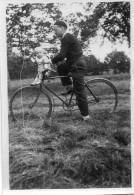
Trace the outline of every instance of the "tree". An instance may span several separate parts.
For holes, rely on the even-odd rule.
[[[113,70],[115,74],[123,72],[123,73],[125,72],[129,72],[130,70],[130,60],[125,54],[123,51],[118,51],[116,50],[107,55],[107,57],[105,59],[105,63],[108,64],[111,69],[113,69]]]
[[[88,3],[72,2],[73,7],[77,4],[86,11],[81,12],[79,8],[75,13],[71,13],[66,16],[62,15],[61,8],[63,3],[48,3],[40,4],[42,3],[30,4],[21,4],[17,5],[13,4],[9,4],[6,9],[7,13],[7,42],[9,53],[8,51],[8,56],[10,56],[10,52],[14,52],[11,49],[20,51],[20,58],[26,55],[31,58],[35,47],[39,46],[45,48],[48,52],[51,57],[58,52],[60,43],[61,42],[52,35],[52,29],[53,23],[57,20],[62,19],[66,21],[73,32],[79,39],[81,42],[84,50],[86,51],[88,47],[90,42],[90,38],[94,38],[99,30],[103,29],[103,36],[107,36],[109,39],[113,40],[117,38],[122,38],[127,37],[130,42],[130,26],[129,22],[130,12],[130,6],[129,2],[125,2],[97,3]],[[88,64],[92,65],[92,74],[98,74],[101,72],[108,70],[108,66],[105,66],[105,64],[101,63],[94,57],[90,57],[90,61]],[[13,61],[10,58],[9,62]],[[7,63],[13,65],[14,67],[13,63]],[[90,68],[88,67],[88,68],[90,72]],[[26,64],[29,66],[29,63]],[[30,69],[32,65],[31,63]]]
[[[52,30],[52,24],[53,22],[61,17],[61,12],[58,7],[58,4],[49,3],[47,4],[42,4],[38,3],[36,4],[20,4],[22,5],[9,4],[6,9],[7,15],[6,20],[7,18],[7,46],[8,54],[7,52],[8,62],[8,66],[9,74],[11,79],[18,79],[20,75],[21,67],[23,67],[23,78],[28,76],[33,76],[34,73],[35,75],[35,68],[34,63],[31,62],[30,59],[34,54],[34,48],[38,47],[38,46],[42,47],[46,49],[46,47],[49,54],[51,49],[52,54],[53,53],[58,51],[56,45],[55,48],[51,48],[52,43],[57,45],[56,40],[55,38],[49,38],[50,33]],[[24,62],[23,57],[26,56],[30,58],[28,60]],[[17,56],[14,54],[14,50],[18,53]],[[18,61],[21,57],[22,62]]]
[[[130,47],[130,2],[108,2],[110,3],[104,2],[100,2],[96,7],[93,12],[89,17],[87,16],[86,15],[86,20],[83,20],[80,25],[81,25],[82,30],[81,34],[83,38],[83,40],[87,39],[94,35],[96,35],[97,30],[103,29],[103,37],[107,37],[108,38],[112,41],[116,41],[114,40],[118,39],[122,40],[124,38],[126,38],[128,41]],[[91,3],[87,3],[87,5],[85,8],[87,11],[91,9]]]
[[[8,74],[10,75],[8,75],[10,79],[19,79],[30,78],[34,77],[37,71],[37,66],[35,66],[35,64],[29,59],[25,59],[27,60],[23,61],[23,58],[19,56],[14,53],[10,53],[8,56],[7,62],[8,68]]]
[[[87,72],[91,74],[89,75],[98,75],[103,73],[101,72],[107,71],[107,67],[106,69],[107,66],[104,67],[104,64],[99,61],[94,55],[89,55],[91,56],[85,57],[87,68]]]
[[[11,4],[7,7],[7,41],[8,47],[17,47],[24,55],[25,51],[26,49],[27,51],[27,56],[29,51],[40,45],[42,43],[48,42],[50,43],[48,36],[51,31],[53,21],[60,18],[61,16],[61,12],[58,8],[58,4],[50,3],[46,4],[42,4],[39,3],[35,4],[24,4],[20,6]],[[55,39],[52,40],[55,41]]]

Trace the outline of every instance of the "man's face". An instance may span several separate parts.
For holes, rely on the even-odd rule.
[[[62,35],[63,35],[65,31],[64,27],[58,26],[59,25],[54,25],[53,29],[56,35],[57,36],[62,37]]]

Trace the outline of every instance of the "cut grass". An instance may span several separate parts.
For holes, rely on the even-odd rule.
[[[117,87],[121,93],[119,93],[119,103],[116,112],[110,115],[107,114],[105,108],[98,112],[93,109],[91,111],[92,120],[90,124],[83,123],[79,120],[80,116],[79,111],[74,112],[73,114],[67,113],[63,110],[57,109],[50,121],[46,120],[43,126],[38,122],[33,120],[31,127],[23,126],[24,125],[20,122],[13,123],[10,118],[9,123],[10,132],[9,136],[10,140],[9,144],[10,148],[10,189],[57,189],[80,188],[87,188],[126,187],[131,187],[131,142],[130,119],[130,103],[128,85],[129,87],[129,80],[126,80],[126,84],[124,86],[124,80],[118,79],[119,82],[115,81]]]

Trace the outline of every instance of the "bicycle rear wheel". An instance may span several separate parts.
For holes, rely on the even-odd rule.
[[[10,113],[14,121],[36,121],[42,121],[46,118],[49,118],[52,112],[52,104],[51,99],[47,93],[42,93],[40,89],[41,88],[32,87],[28,86],[19,89],[14,93],[10,101],[9,110],[10,108]]]
[[[99,112],[99,113],[104,111],[108,113],[110,113],[114,112],[117,106],[118,100],[118,92],[116,88],[109,80],[100,78],[95,78],[97,79],[93,79],[86,82],[86,90],[88,102],[89,108],[89,110],[95,112]]]

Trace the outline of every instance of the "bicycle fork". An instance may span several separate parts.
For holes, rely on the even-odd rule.
[[[36,98],[33,103],[32,102],[29,106],[29,109],[32,109],[36,103],[41,93],[41,91],[38,92],[40,93],[38,93]]]

